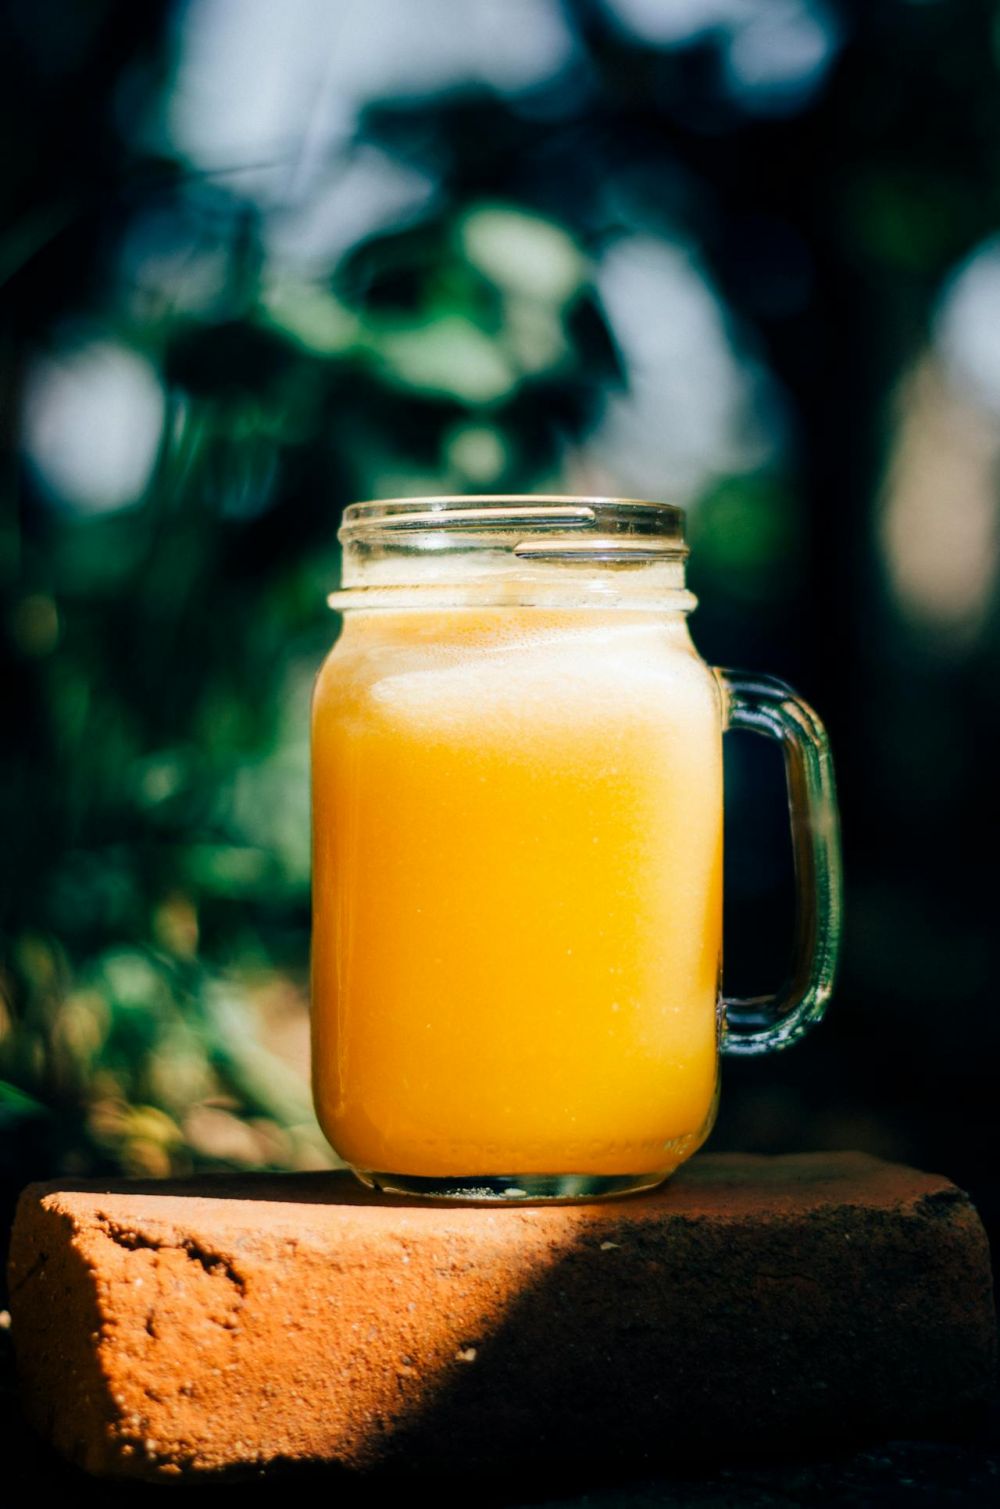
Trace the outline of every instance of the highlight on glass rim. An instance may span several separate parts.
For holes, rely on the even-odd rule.
[[[993,757],[1000,738],[1000,5],[993,0],[280,0],[109,0],[97,7],[9,0],[3,8],[0,450],[0,1234],[1,1442],[12,1499],[106,1480],[226,1484],[403,1484],[500,1504],[723,1500],[892,1503],[906,1490],[977,1505],[999,1462],[990,1244],[1000,1230],[994,988]]]

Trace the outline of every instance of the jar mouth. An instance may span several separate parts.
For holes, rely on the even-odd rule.
[[[641,499],[550,494],[442,495],[361,502],[346,507],[339,536],[343,551],[343,586],[412,582],[425,577],[433,559],[445,556],[466,557],[464,574],[545,564],[600,563],[623,566],[684,561],[687,555],[683,511],[667,503]]]
[[[506,494],[486,495],[460,494],[386,499],[352,503],[345,509],[340,534],[341,541],[366,533],[397,534],[442,529],[473,533],[506,533],[519,530],[594,529],[600,532],[650,535],[684,544],[684,513],[680,508],[662,501],[593,495],[531,494]]]

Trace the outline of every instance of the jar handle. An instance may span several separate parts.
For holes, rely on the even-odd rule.
[[[742,999],[723,998],[724,1014],[720,1051],[733,1055],[754,1055],[790,1046],[823,1017],[831,993],[836,970],[842,924],[842,879],[836,789],[828,735],[816,713],[783,682],[765,675],[717,669],[726,711],[725,729],[751,731],[779,740],[784,752],[796,885],[796,918],[791,970],[788,980],[776,995]]]

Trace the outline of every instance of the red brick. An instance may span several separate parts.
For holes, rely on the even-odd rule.
[[[656,1194],[588,1206],[477,1208],[418,1204],[367,1194],[346,1175],[211,1177],[190,1184],[34,1185],[21,1196],[10,1267],[15,1342],[28,1417],[60,1450],[93,1473],[157,1479],[238,1471],[283,1462],[493,1471],[530,1465],[644,1463],[951,1431],[978,1409],[992,1385],[995,1334],[986,1239],[971,1202],[947,1180],[853,1154],[773,1158],[700,1156]]]

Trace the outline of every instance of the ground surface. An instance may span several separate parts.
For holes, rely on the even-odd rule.
[[[964,1443],[891,1442],[836,1459],[717,1467],[676,1476],[639,1476],[631,1482],[589,1482],[584,1474],[567,1472],[565,1482],[511,1482],[486,1492],[461,1484],[441,1486],[432,1493],[435,1505],[474,1505],[489,1509],[688,1509],[837,1509],[841,1506],[910,1506],[914,1509],[944,1509],[948,1506],[992,1506],[1000,1501],[1000,1403],[989,1425]],[[0,1331],[0,1452],[4,1509],[17,1509],[43,1495],[105,1509],[136,1505],[136,1485],[97,1483],[61,1461],[27,1430],[18,1403],[9,1331]],[[290,1481],[273,1480],[180,1488],[143,1485],[142,1500],[212,1502],[213,1509],[235,1505],[288,1506]],[[329,1504],[333,1480],[329,1474],[313,1473],[293,1478],[297,1509],[306,1509],[314,1501]],[[355,1489],[338,1480],[335,1500],[346,1508],[377,1505],[383,1494],[368,1484]],[[417,1501],[414,1489],[385,1493],[385,1502]]]

